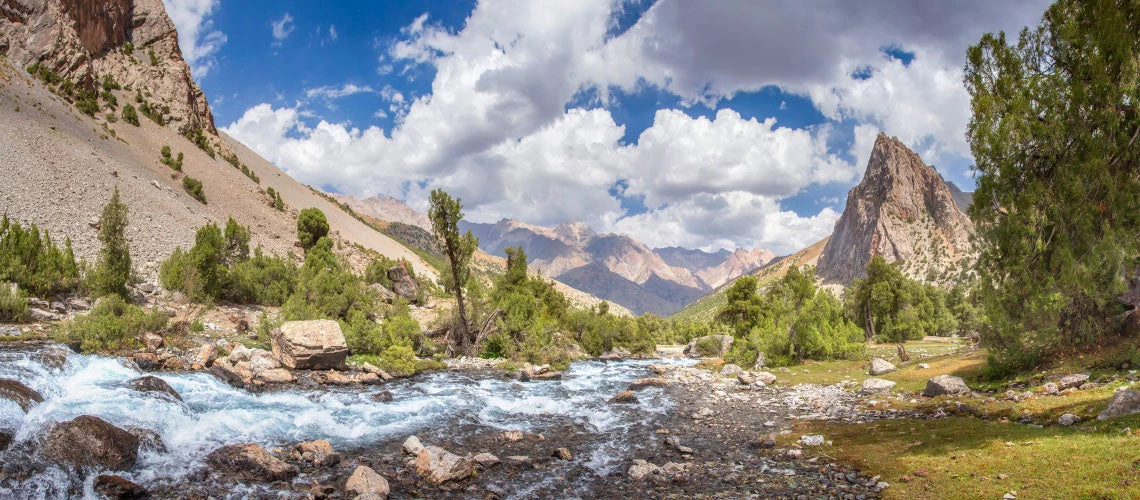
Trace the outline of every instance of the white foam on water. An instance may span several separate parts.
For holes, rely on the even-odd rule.
[[[204,466],[205,456],[220,445],[254,442],[270,448],[306,440],[327,439],[336,447],[368,446],[431,429],[447,429],[452,422],[475,423],[495,429],[515,429],[539,432],[552,422],[587,422],[586,430],[604,437],[597,448],[576,453],[599,474],[611,472],[627,448],[622,437],[645,420],[646,413],[661,414],[670,407],[659,388],[639,392],[640,405],[609,405],[605,402],[635,378],[645,376],[649,360],[612,363],[589,361],[576,363],[564,373],[563,379],[520,383],[488,375],[475,377],[463,373],[445,372],[392,382],[381,387],[394,395],[391,403],[377,403],[370,398],[374,388],[293,389],[255,394],[232,387],[206,373],[156,373],[182,396],[183,402],[130,389],[127,382],[144,374],[112,357],[70,354],[61,371],[44,365],[35,351],[0,350],[0,377],[19,380],[42,394],[46,400],[25,413],[11,401],[0,399],[0,429],[15,431],[15,443],[35,442],[54,424],[83,415],[94,415],[122,428],[137,427],[156,431],[166,445],[168,452],[143,451],[135,468],[121,475],[145,485],[169,484]],[[65,495],[69,487],[85,483],[82,488],[90,494],[92,474],[84,478],[71,477],[59,468],[50,467],[7,491],[0,485],[0,497],[50,498]],[[0,454],[0,461],[27,459],[15,456],[14,447]]]

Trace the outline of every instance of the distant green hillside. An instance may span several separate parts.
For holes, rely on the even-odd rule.
[[[762,289],[771,283],[781,278],[792,266],[815,265],[829,238],[826,238],[800,251],[790,255],[778,258],[751,273],[758,278],[759,284]],[[670,318],[682,321],[706,322],[712,320],[717,310],[726,303],[725,291],[731,282],[718,288],[670,316]]]

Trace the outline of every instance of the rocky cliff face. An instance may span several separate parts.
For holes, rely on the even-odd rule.
[[[873,256],[881,255],[889,262],[902,261],[901,268],[908,276],[934,283],[944,283],[956,278],[964,262],[970,261],[975,253],[972,244],[974,232],[971,222],[959,207],[946,183],[934,169],[924,164],[920,157],[895,138],[880,134],[876,141],[862,182],[849,192],[846,207],[819,259],[817,273],[825,282],[846,285],[856,278],[864,277],[866,265]]]
[[[125,88],[142,94],[147,101],[163,111],[168,122],[181,133],[201,128],[219,149],[232,153],[218,138],[211,111],[202,90],[194,81],[178,45],[175,26],[166,13],[161,0],[0,0],[0,53],[6,54],[13,65],[22,68],[38,63],[79,84],[90,86],[101,82],[106,74]]]

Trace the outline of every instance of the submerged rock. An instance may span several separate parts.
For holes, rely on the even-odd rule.
[[[139,441],[139,449],[143,451],[154,451],[160,453],[166,453],[168,450],[163,439],[156,431],[149,429],[138,427],[132,427],[125,429],[130,433],[136,437]]]
[[[148,375],[131,380],[128,382],[131,388],[137,391],[164,394],[179,401],[183,401],[182,397],[166,382],[160,378]]]
[[[57,424],[51,429],[44,446],[44,454],[50,461],[78,468],[87,467],[96,467],[108,470],[125,470],[130,468],[136,463],[139,444],[139,440],[136,436],[97,417],[85,415],[69,421]]]
[[[393,394],[389,391],[381,391],[372,395],[371,398],[373,401],[380,402],[384,403],[393,401]]]
[[[272,333],[272,351],[283,366],[292,369],[303,369],[318,370],[339,369],[344,365],[348,352],[344,336],[337,321],[328,320],[314,320],[310,321],[292,321],[284,323]]]
[[[149,498],[150,496],[147,490],[142,486],[120,476],[114,475],[103,474],[96,477],[93,484],[94,491],[103,497],[108,499],[119,500],[132,500]]]
[[[358,497],[369,495],[373,495],[378,498],[387,498],[390,492],[390,487],[388,481],[381,475],[377,473],[372,469],[366,466],[357,466],[345,484],[345,491],[350,494]]]
[[[0,379],[0,397],[12,400],[21,407],[22,410],[26,412],[33,406],[44,401],[43,397],[37,392],[19,381],[11,379]]]
[[[553,452],[552,456],[561,460],[568,461],[573,459],[573,455],[568,448],[558,448]]]
[[[475,462],[471,459],[457,455],[437,446],[429,446],[420,450],[415,459],[414,464],[417,474],[437,484],[443,483],[450,480],[460,479],[471,476],[475,471]]]
[[[239,480],[257,482],[270,482],[290,479],[298,474],[297,469],[275,457],[259,445],[253,444],[235,444],[221,447],[210,453],[207,457],[207,463],[216,470],[226,475]]]
[[[923,394],[929,397],[933,397],[941,395],[954,395],[971,393],[970,389],[960,377],[948,375],[940,375],[933,378],[929,379]]]
[[[6,450],[14,439],[14,435],[12,433],[0,431],[0,452]]]
[[[607,402],[610,404],[616,404],[637,403],[638,399],[632,390],[627,389],[619,393],[612,398]]]
[[[1116,392],[1110,400],[1107,406],[1097,417],[1098,420],[1104,420],[1133,414],[1140,413],[1140,391],[1129,389],[1125,389]]]

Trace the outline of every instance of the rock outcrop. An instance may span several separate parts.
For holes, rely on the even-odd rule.
[[[98,85],[106,75],[123,87],[139,92],[164,113],[166,119],[182,133],[198,129],[212,136],[215,147],[230,150],[218,138],[212,114],[202,89],[195,83],[179,48],[176,29],[160,0],[3,0],[0,4],[0,51],[21,68],[37,63],[54,71],[62,77],[84,86]]]
[[[136,436],[97,417],[84,415],[69,421],[57,424],[51,429],[44,445],[44,455],[52,462],[71,466],[77,468],[96,467],[108,470],[125,470],[131,468],[137,460],[139,441]]]
[[[920,157],[897,139],[880,134],[875,143],[863,180],[849,192],[845,209],[818,262],[817,275],[828,283],[848,285],[855,279],[865,277],[867,263],[875,256],[881,256],[889,262],[902,261],[901,268],[907,276],[935,283],[945,283],[957,277],[957,271],[974,258],[975,250],[972,243],[974,231],[971,221],[959,207],[946,183],[933,167],[925,165]]]
[[[404,264],[400,263],[387,271],[388,278],[392,281],[394,293],[399,297],[410,303],[416,303],[419,298],[419,286],[415,280],[410,274]]]
[[[345,338],[337,322],[329,320],[314,320],[310,321],[293,321],[284,323],[272,333],[272,351],[283,366],[292,369],[303,369],[316,370],[339,369],[343,366],[348,354]]]
[[[1106,408],[1097,416],[1097,420],[1103,420],[1140,413],[1140,391],[1129,389],[1125,389],[1116,392],[1110,400]]]

